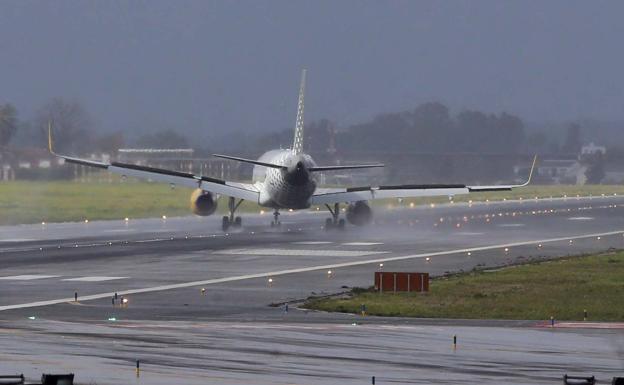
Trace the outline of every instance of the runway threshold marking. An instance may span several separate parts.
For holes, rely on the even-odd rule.
[[[315,266],[286,270],[220,278],[188,282],[136,289],[117,291],[117,295],[128,295],[155,292],[230,282],[287,275],[321,270],[334,269],[370,264],[448,255],[515,247],[535,244],[551,243],[572,240],[611,236],[624,234],[624,229],[610,232],[587,234],[538,240],[533,240],[493,245],[434,252],[401,256],[371,259],[366,260]],[[0,306],[0,311],[55,305],[74,301],[73,297],[49,300],[18,304]],[[81,302],[107,298],[111,298],[116,292],[109,292],[97,294],[80,296]]]

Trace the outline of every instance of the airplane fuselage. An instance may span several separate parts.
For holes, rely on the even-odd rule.
[[[258,203],[262,206],[279,209],[304,209],[310,206],[309,200],[316,190],[317,182],[315,174],[308,170],[316,165],[312,157],[306,154],[297,154],[290,150],[272,150],[262,155],[258,160],[287,167],[287,169],[280,169],[254,165],[253,174],[253,182],[260,192]]]

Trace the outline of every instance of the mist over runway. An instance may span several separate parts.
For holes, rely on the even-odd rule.
[[[578,370],[608,378],[616,374],[619,330],[573,332],[538,328],[535,321],[497,322],[399,319],[322,313],[298,309],[299,302],[312,295],[327,295],[372,285],[374,271],[424,271],[435,275],[524,261],[624,247],[624,197],[550,199],[376,209],[375,223],[364,228],[349,227],[344,231],[325,231],[321,227],[327,214],[322,212],[283,213],[281,229],[269,228],[270,215],[247,215],[241,231],[221,233],[219,216],[14,226],[2,228],[0,243],[0,319],[0,341],[10,354],[26,354],[0,370],[62,367],[103,384],[132,381],[134,359],[141,359],[145,368],[140,380],[150,384],[169,383],[172,378],[184,378],[186,384],[205,383],[206,377],[220,383],[302,383],[308,384],[367,383],[372,375],[399,383],[438,383],[442,372],[447,383],[460,383],[467,377],[472,383],[556,383],[563,373]],[[130,300],[127,307],[111,306],[114,292]],[[460,335],[460,350],[451,351],[451,335]],[[397,361],[397,349],[407,355],[389,366],[389,360]],[[78,303],[72,301],[77,291]]]

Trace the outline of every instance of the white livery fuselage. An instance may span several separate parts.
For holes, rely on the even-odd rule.
[[[316,165],[311,156],[302,153],[297,154],[291,150],[273,150],[265,153],[258,160],[262,162],[285,166],[286,169],[271,168],[257,165],[253,167],[253,178],[254,186],[259,190],[259,205],[278,209],[301,209],[310,207],[310,197],[314,194],[317,184],[316,175],[308,170]]]

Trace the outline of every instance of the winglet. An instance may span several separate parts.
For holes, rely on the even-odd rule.
[[[537,155],[535,155],[533,159],[532,165],[531,167],[527,181],[523,184],[520,186],[525,186],[529,185],[532,179],[537,160]]]
[[[53,149],[53,145],[52,128],[51,121],[48,121],[48,149],[51,154],[56,155]]]

